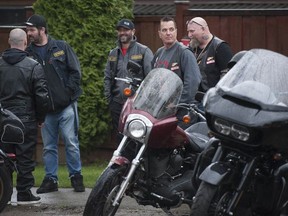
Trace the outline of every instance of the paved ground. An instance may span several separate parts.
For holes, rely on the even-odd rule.
[[[17,206],[15,188],[12,197],[12,201],[11,205],[8,205],[5,210],[1,214],[1,216],[13,216],[17,215],[26,216],[62,216],[66,215],[73,216],[79,216],[83,214],[83,210],[87,199],[90,193],[91,189],[87,188],[85,192],[81,193],[77,193],[72,190],[72,188],[67,188],[65,189],[59,189],[59,191],[45,194],[40,194],[41,199],[41,203],[29,206],[22,206],[18,205]],[[125,197],[122,202],[120,207],[116,215],[119,216],[133,216],[137,215],[146,216],[163,216],[168,215],[161,210],[162,209],[157,209],[150,206],[140,206],[132,199],[128,197]],[[179,208],[172,210],[174,216],[189,216],[189,209],[186,205]],[[36,187],[31,190],[35,194]]]

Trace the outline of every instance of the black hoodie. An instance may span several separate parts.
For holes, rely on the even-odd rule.
[[[3,107],[8,109],[15,114],[24,122],[34,121],[43,122],[45,118],[46,113],[49,107],[49,97],[48,93],[47,84],[42,66],[37,62],[31,58],[27,57],[27,52],[15,48],[11,48],[4,51],[0,60],[0,101]]]

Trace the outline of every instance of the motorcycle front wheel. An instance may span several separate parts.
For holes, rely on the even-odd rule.
[[[13,192],[13,187],[11,178],[11,174],[10,173],[5,165],[1,165],[0,168],[0,213],[2,212],[7,205],[7,203],[11,200],[11,196]]]
[[[83,216],[111,216],[115,215],[118,209],[119,205],[113,206],[112,204],[118,191],[123,180],[126,169],[127,168],[123,166],[119,166],[115,164],[106,168],[97,181],[89,196],[85,206]]]
[[[190,216],[220,216],[225,215],[227,214],[222,211],[226,210],[229,205],[233,195],[231,191],[226,189],[219,189],[219,187],[205,182],[201,182],[200,186],[193,200]],[[245,208],[241,206],[238,206],[233,213],[234,216],[252,216],[252,212],[249,208]]]

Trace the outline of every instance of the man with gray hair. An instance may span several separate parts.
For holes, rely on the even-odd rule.
[[[15,145],[17,144],[2,145],[4,151],[16,154],[17,178],[17,183],[16,187],[17,191],[17,204],[30,204],[40,202],[40,197],[35,196],[31,193],[31,189],[34,185],[34,177],[32,173],[35,168],[35,163],[33,159],[37,141],[37,126],[42,126],[49,106],[49,98],[47,84],[42,66],[34,60],[28,57],[28,53],[24,51],[27,45],[27,36],[25,31],[19,28],[17,28],[10,31],[8,43],[10,44],[10,48],[4,51],[0,60],[0,100],[2,107],[12,112],[21,119],[25,127],[24,138],[24,144]]]
[[[199,90],[205,92],[210,88],[215,86],[222,76],[227,70],[227,65],[233,55],[232,51],[229,45],[224,41],[214,35],[210,33],[209,27],[206,21],[201,17],[196,17],[187,22],[187,28],[188,36],[191,40],[190,45],[195,55],[202,77],[202,79]]]

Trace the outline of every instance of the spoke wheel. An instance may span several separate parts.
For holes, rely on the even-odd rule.
[[[112,205],[118,191],[123,180],[125,176],[126,167],[122,166],[114,165],[106,168],[106,169],[99,178],[96,183],[90,194],[86,203],[84,211],[83,216],[111,216],[115,215],[122,200],[119,201],[119,205],[114,206]]]

